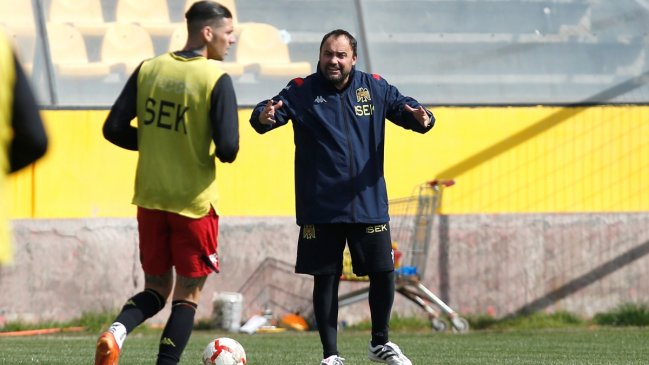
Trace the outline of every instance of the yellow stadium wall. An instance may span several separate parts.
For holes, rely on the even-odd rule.
[[[428,135],[419,135],[389,124],[386,134],[386,177],[390,199],[410,195],[418,184],[436,178],[455,179],[457,185],[445,190],[443,212],[449,214],[503,213],[617,212],[649,211],[649,106],[600,106],[596,107],[445,107],[433,108],[438,123]],[[133,217],[136,209],[130,204],[137,153],[117,148],[103,139],[100,129],[108,111],[102,110],[43,110],[51,147],[46,156],[33,167],[13,176],[10,181],[13,218],[56,218]],[[240,114],[240,153],[234,164],[218,164],[221,214],[231,216],[292,216],[294,211],[293,182],[293,151],[292,128],[288,126],[260,136],[248,125],[249,109],[241,109]]]

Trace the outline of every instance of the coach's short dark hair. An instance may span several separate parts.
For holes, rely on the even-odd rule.
[[[225,18],[232,18],[232,12],[224,6],[214,1],[197,1],[188,9],[185,15],[189,31],[196,30],[210,24],[218,23]]]
[[[328,38],[332,37],[336,38],[340,36],[343,36],[347,38],[352,48],[353,52],[353,56],[357,56],[357,42],[355,38],[347,31],[342,29],[336,29],[324,35],[320,45],[320,51],[322,51],[322,48],[325,42]]]

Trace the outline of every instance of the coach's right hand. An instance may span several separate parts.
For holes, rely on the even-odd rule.
[[[283,102],[281,100],[273,105],[273,100],[269,100],[263,110],[259,115],[258,119],[261,124],[268,125],[274,125],[276,122],[274,117],[275,111],[283,106]]]

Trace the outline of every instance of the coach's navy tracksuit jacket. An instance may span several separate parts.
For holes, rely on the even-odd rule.
[[[434,118],[430,111],[431,123],[428,129],[419,124],[412,114],[404,110],[405,103],[416,109],[420,105],[415,99],[404,96],[393,86],[380,77],[352,69],[348,86],[339,92],[320,72],[319,71],[305,78],[295,78],[274,98],[274,102],[283,101],[283,106],[275,111],[276,124],[270,126],[261,124],[257,119],[269,100],[261,101],[253,110],[250,123],[258,133],[264,133],[284,125],[291,119],[294,127],[296,216],[298,225],[332,223],[384,223],[389,221],[387,192],[384,177],[384,139],[386,118],[401,127],[425,134],[433,125]]]

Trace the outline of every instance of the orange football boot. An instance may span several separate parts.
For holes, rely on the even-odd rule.
[[[104,332],[99,338],[96,345],[95,365],[118,365],[120,349],[112,333],[108,332]]]

